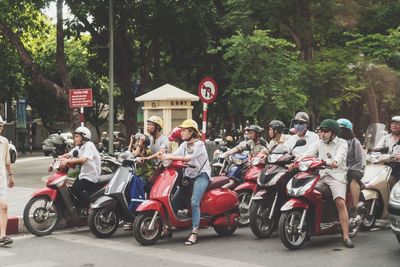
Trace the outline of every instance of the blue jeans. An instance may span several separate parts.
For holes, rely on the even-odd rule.
[[[192,217],[192,228],[198,228],[200,223],[200,214],[201,216],[200,208],[200,204],[209,182],[209,177],[206,173],[202,172],[196,177],[193,187],[193,191],[191,199]],[[185,201],[185,196],[187,193],[188,188],[178,188],[172,200],[172,206],[175,213],[176,214],[179,208],[183,203],[181,202]]]

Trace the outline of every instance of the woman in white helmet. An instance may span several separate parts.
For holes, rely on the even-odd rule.
[[[77,197],[80,203],[84,203],[87,202],[87,197],[88,193],[92,192],[98,189],[97,184],[99,180],[101,169],[101,162],[100,155],[95,146],[91,141],[91,134],[90,130],[86,127],[81,126],[77,128],[74,132],[74,142],[76,147],[68,153],[67,153],[62,156],[64,164],[78,165],[82,165],[79,176],[75,181],[71,188],[72,193]],[[78,152],[78,157],[76,158],[73,157],[73,153],[76,149]]]
[[[184,171],[184,176],[190,179],[193,183],[193,187],[191,199],[192,217],[192,232],[185,244],[186,245],[192,245],[197,243],[197,237],[200,220],[200,202],[207,187],[211,176],[211,170],[205,145],[201,140],[201,136],[197,124],[194,120],[188,119],[183,122],[179,127],[182,128],[181,134],[183,142],[176,151],[170,154],[159,153],[159,160],[178,160],[188,162],[188,164],[195,166],[195,168],[186,168]],[[186,192],[190,190],[188,187],[184,188],[177,188],[177,191],[172,201],[172,206],[176,214],[180,205],[184,205]],[[163,236],[167,235],[164,230]],[[170,234],[168,227],[166,230]]]

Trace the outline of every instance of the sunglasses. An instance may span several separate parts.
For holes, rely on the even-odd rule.
[[[329,129],[321,129],[318,131],[325,133],[331,132],[331,130]]]
[[[294,124],[297,125],[302,125],[306,124],[306,122],[300,121],[294,121]]]

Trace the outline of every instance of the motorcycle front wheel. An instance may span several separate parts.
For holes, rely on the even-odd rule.
[[[107,238],[112,236],[119,227],[119,221],[118,214],[113,210],[103,207],[102,208],[94,209],[90,211],[88,219],[88,223],[90,231],[96,236],[100,238]]]
[[[29,232],[37,236],[43,236],[51,234],[56,228],[59,220],[61,218],[61,214],[58,208],[52,200],[47,196],[39,196],[31,199],[26,205],[24,209],[23,217],[24,223]]]
[[[162,228],[163,224],[160,216],[157,216],[155,220],[153,229],[149,228],[154,216],[154,211],[150,211],[139,214],[135,219],[133,227],[133,232],[136,240],[142,245],[151,245],[157,242],[161,238]]]
[[[252,231],[257,237],[262,238],[266,238],[270,236],[274,231],[276,227],[276,213],[270,220],[269,217],[271,211],[272,203],[270,200],[263,200],[256,201],[251,205],[250,214],[250,227]]]
[[[373,201],[374,200],[369,200],[365,202],[365,205],[366,213],[361,224],[360,228],[363,230],[370,230],[375,224],[378,212],[379,206],[378,200],[375,201],[375,205],[372,214],[370,214],[371,208]]]
[[[238,191],[239,205],[239,211],[240,215],[239,226],[242,227],[248,226],[250,222],[250,205],[252,196],[252,192],[250,191],[240,191],[239,193]]]
[[[305,220],[301,229],[297,229],[300,224],[301,219],[302,215],[302,211],[297,209],[298,210],[293,210],[282,213],[279,220],[278,229],[280,238],[282,242],[288,249],[292,250],[296,250],[302,248],[307,240],[308,228],[307,220]]]

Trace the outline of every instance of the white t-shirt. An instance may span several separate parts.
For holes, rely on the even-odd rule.
[[[394,147],[397,147],[397,138],[395,137],[391,134],[386,134],[381,138],[377,144],[376,143],[375,149],[379,149],[388,148],[388,153],[391,154],[393,153]],[[399,148],[395,149],[398,150],[398,149]]]
[[[319,135],[311,131],[307,130],[303,138],[306,142],[307,143],[303,146],[297,147],[292,151],[292,155],[296,156],[303,156],[305,152],[309,150],[311,147],[316,145],[316,144],[319,140]],[[296,134],[294,135],[289,137],[285,144],[291,149],[293,148],[296,143],[296,141],[300,139],[302,137],[300,137]]]
[[[172,154],[178,156],[190,156],[191,160],[187,162],[190,165],[197,166],[194,168],[185,168],[184,175],[189,177],[194,178],[203,172],[207,174],[210,179],[211,175],[211,169],[205,145],[201,140],[196,140],[193,145],[188,145],[186,141],[182,143],[179,148]]]
[[[94,144],[90,141],[87,141],[85,144],[80,147],[77,147],[69,152],[69,155],[73,155],[73,150],[78,150],[78,158],[81,157],[87,157],[88,159],[82,166],[79,176],[79,179],[85,179],[94,183],[98,183],[101,171],[101,162],[100,155]]]

